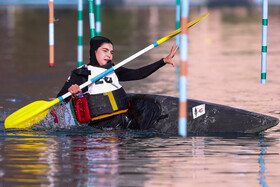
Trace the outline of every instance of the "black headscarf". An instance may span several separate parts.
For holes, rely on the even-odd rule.
[[[109,43],[113,45],[113,44],[108,38],[100,36],[96,36],[92,38],[91,37],[90,44],[90,62],[89,64],[93,66],[100,66],[97,60],[95,55],[95,51],[104,43]]]

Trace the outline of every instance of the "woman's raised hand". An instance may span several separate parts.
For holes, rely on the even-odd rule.
[[[164,58],[163,59],[164,62],[170,64],[171,64],[174,68],[175,64],[172,60],[172,59],[175,55],[179,46],[175,46],[177,45],[174,43],[168,56]]]

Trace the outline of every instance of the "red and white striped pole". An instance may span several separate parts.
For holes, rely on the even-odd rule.
[[[189,4],[189,0],[182,0],[182,8],[181,21],[181,25],[182,31],[180,37],[180,65],[179,94],[179,125],[178,129],[179,131],[179,135],[185,137],[187,136],[187,83],[188,63],[188,24]]]
[[[49,0],[49,66],[52,67],[54,66],[54,2],[53,0]]]

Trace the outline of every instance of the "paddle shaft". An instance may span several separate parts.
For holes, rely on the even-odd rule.
[[[113,71],[126,64],[134,59],[147,52],[161,44],[167,41],[180,33],[181,33],[181,27],[170,34],[160,39],[154,43],[145,48],[131,56],[109,69],[89,80],[81,85],[80,84],[80,89],[82,89],[94,82],[105,76]],[[195,20],[194,20],[188,24],[188,28],[189,28],[202,19],[208,16],[210,14],[207,14],[203,16]],[[70,92],[67,92],[67,93],[59,97],[58,96],[59,101],[62,101],[72,95]]]

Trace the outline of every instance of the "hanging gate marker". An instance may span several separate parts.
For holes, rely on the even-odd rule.
[[[96,35],[99,36],[101,35],[101,0],[95,0],[96,6]]]
[[[54,2],[53,0],[49,0],[49,66],[52,67],[54,66]]]
[[[83,63],[83,0],[78,0],[78,44],[77,51],[78,55],[77,57],[78,65],[77,65],[78,67],[82,65]]]
[[[179,86],[180,84],[179,91],[179,121],[179,125],[178,129],[179,131],[179,135],[185,137],[187,136],[187,75],[188,69],[187,71],[188,65],[188,28],[187,23],[188,25],[189,5],[189,0],[182,0],[182,16],[181,18],[182,32],[180,36],[181,39],[180,44],[180,75]]]
[[[268,15],[268,0],[263,0],[263,6],[262,23],[262,48],[261,65],[261,84],[266,84],[266,80],[267,66],[267,39]]]
[[[94,5],[93,0],[88,0],[89,12],[90,29],[90,33],[92,39],[95,35],[95,25],[94,10]]]

